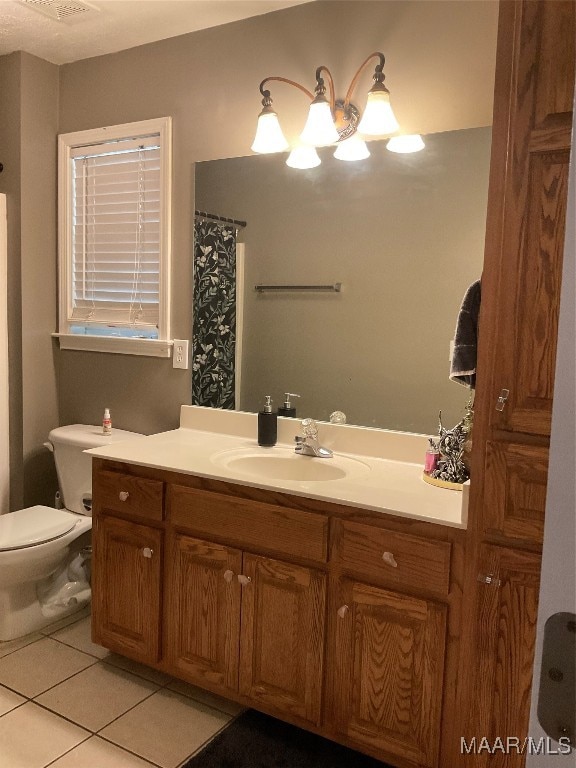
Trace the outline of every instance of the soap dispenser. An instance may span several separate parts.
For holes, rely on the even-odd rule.
[[[275,445],[277,441],[277,414],[272,412],[271,403],[271,396],[267,395],[265,399],[264,409],[258,413],[258,445],[265,447],[271,447]]]
[[[285,393],[285,400],[283,406],[278,408],[278,416],[287,417],[296,417],[296,408],[291,405],[290,398],[300,397],[300,395],[293,393]]]

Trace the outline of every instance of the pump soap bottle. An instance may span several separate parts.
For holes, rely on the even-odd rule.
[[[258,413],[258,445],[265,447],[271,447],[275,445],[277,441],[277,414],[272,412],[271,403],[271,396],[265,396],[265,402],[264,409]]]
[[[104,435],[110,435],[112,432],[112,424],[110,412],[109,408],[105,408],[102,425],[102,431]]]
[[[285,393],[285,400],[283,406],[278,408],[278,415],[284,417],[296,417],[296,408],[291,404],[290,399],[292,397],[300,397],[300,395],[293,393]]]

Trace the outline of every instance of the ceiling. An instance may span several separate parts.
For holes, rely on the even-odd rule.
[[[56,64],[62,64],[113,52],[266,13],[299,4],[309,0],[0,0],[0,55],[22,50]],[[60,21],[46,14],[60,15]]]

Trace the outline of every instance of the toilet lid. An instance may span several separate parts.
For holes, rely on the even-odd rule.
[[[36,545],[61,537],[73,529],[76,525],[78,518],[70,513],[44,506],[38,505],[6,514],[0,515],[0,551],[24,548]]]

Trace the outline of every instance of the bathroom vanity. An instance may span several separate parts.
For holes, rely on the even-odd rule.
[[[93,638],[105,647],[217,693],[361,750],[400,768],[440,766],[454,750],[455,695],[463,569],[463,546],[467,494],[427,486],[421,479],[422,462],[412,461],[426,445],[425,437],[327,425],[319,427],[335,451],[334,460],[296,456],[287,441],[273,449],[257,448],[255,437],[256,416],[184,406],[182,423],[215,424],[217,432],[190,427],[94,451],[93,505]],[[403,461],[391,461],[370,455],[378,443],[382,452],[394,448]],[[298,420],[280,419],[281,438],[298,432]],[[345,443],[367,452],[343,455],[338,446]],[[322,479],[329,470],[344,476]]]

